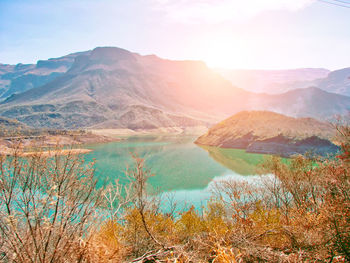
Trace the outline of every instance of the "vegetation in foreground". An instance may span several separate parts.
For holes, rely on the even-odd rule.
[[[350,127],[337,127],[342,141],[342,153],[332,159],[311,160],[300,156],[293,158],[289,164],[282,162],[280,158],[274,157],[266,161],[261,168],[263,173],[274,173],[276,177],[263,177],[263,185],[253,185],[231,181],[218,182],[213,189],[213,198],[200,213],[193,208],[179,212],[175,203],[168,199],[167,212],[161,209],[162,201],[147,192],[147,180],[152,174],[144,165],[144,161],[136,156],[134,165],[125,171],[131,184],[122,186],[118,182],[101,189],[96,189],[93,164],[85,164],[81,157],[74,155],[47,157],[39,153],[25,159],[16,154],[12,157],[0,156],[0,229],[1,261],[7,262],[223,262],[350,262],[350,182],[349,171]]]

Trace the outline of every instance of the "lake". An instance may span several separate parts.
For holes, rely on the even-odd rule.
[[[119,179],[121,183],[129,182],[125,176],[125,168],[133,162],[130,153],[136,153],[141,157],[145,159],[146,167],[150,169],[155,176],[149,178],[149,183],[153,189],[158,189],[166,193],[170,193],[173,199],[183,205],[193,205],[199,207],[204,204],[210,197],[209,187],[213,182],[230,178],[237,180],[253,181],[257,180],[256,171],[257,165],[263,161],[266,155],[249,153],[239,149],[224,149],[215,147],[199,146],[193,143],[197,137],[189,136],[137,136],[125,138],[122,141],[102,144],[89,145],[85,147],[94,151],[86,155],[86,159],[90,161],[94,158],[96,159],[96,174],[99,186],[105,183]]]

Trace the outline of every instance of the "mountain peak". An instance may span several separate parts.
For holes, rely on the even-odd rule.
[[[94,49],[89,53],[81,55],[76,57],[74,63],[69,71],[71,73],[77,73],[83,71],[99,68],[107,66],[107,68],[113,65],[115,65],[123,61],[132,61],[132,62],[136,61],[135,55],[127,50],[115,47],[98,47]]]
[[[115,47],[98,47],[94,49],[93,49],[90,55],[90,60],[96,61],[97,60],[101,60],[105,62],[112,61],[128,59],[133,58],[133,54],[130,52],[124,49]]]

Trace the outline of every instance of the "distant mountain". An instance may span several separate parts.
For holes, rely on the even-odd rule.
[[[35,64],[20,64],[14,65],[0,64],[0,100],[5,99],[13,94],[20,93],[33,88],[41,86],[51,81],[67,72],[74,62],[75,58],[80,55],[87,54],[87,52],[80,52],[71,54],[58,58],[54,58],[47,60],[40,60]]]
[[[300,68],[302,69],[280,70],[242,70],[220,69],[214,69],[220,74],[234,85],[245,90],[253,92],[274,94],[286,92],[293,89],[304,88],[315,86],[313,81],[327,77],[330,71],[326,69],[318,68]]]
[[[195,143],[202,145],[214,146],[225,148],[236,148],[245,149],[249,152],[259,153],[278,154],[284,156],[289,156],[295,154],[303,154],[309,151],[318,154],[335,153],[339,148],[329,141],[335,136],[335,130],[330,124],[310,118],[295,118],[267,111],[242,111],[210,128],[208,132],[197,139]]]
[[[326,69],[308,68],[303,69],[283,70],[240,70],[216,69],[217,72],[227,79],[234,85],[245,90],[253,92],[273,94],[283,93],[295,89],[299,89],[312,87],[316,87],[329,92],[343,95],[350,96],[350,68],[346,68],[334,71],[330,71]]]
[[[336,115],[347,115],[350,109],[350,97],[328,92],[314,87],[292,90],[285,93],[272,95],[266,94],[259,94],[258,96],[250,98],[250,105],[244,110],[266,110],[284,114],[289,116],[298,117],[311,117],[323,120],[334,120]]]
[[[154,55],[142,56],[120,48],[104,47],[85,52],[73,54],[57,59],[52,59],[33,65],[15,66],[22,68],[23,72],[37,72],[38,68],[43,68],[44,72],[52,74],[61,68],[61,74],[43,84],[19,93],[14,93],[8,97],[0,105],[0,116],[16,119],[32,127],[67,128],[114,128],[147,129],[163,127],[185,127],[203,125],[209,125],[240,111],[245,110],[268,110],[298,117],[315,117],[321,119],[332,118],[334,114],[345,114],[350,108],[350,97],[329,93],[316,88],[299,89],[280,94],[257,94],[236,87],[216,72],[208,68],[202,61],[175,61],[162,59]],[[3,76],[10,73],[3,73],[13,70],[10,66],[2,65]],[[21,73],[21,78],[27,75]]]
[[[313,82],[313,85],[318,87],[329,92],[350,96],[350,68],[346,68],[342,69],[330,72],[326,78],[324,78],[317,80]]]

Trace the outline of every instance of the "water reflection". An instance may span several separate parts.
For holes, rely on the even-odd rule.
[[[242,175],[249,175],[256,174],[258,169],[258,165],[263,162],[267,155],[258,154],[252,153],[248,153],[244,150],[238,149],[228,149],[209,146],[199,146],[207,151],[212,158],[219,163],[236,173]]]
[[[161,194],[161,200],[163,200],[163,208],[166,213],[170,208],[168,207],[172,204],[167,200],[171,197],[172,201],[177,203],[177,211],[186,210],[193,205],[196,209],[200,209],[205,206],[210,199],[213,195],[213,191],[217,183],[224,181],[228,181],[245,182],[251,184],[257,185],[261,185],[263,179],[264,181],[266,177],[270,177],[274,176],[270,174],[269,175],[259,176],[260,175],[243,176],[235,173],[231,173],[226,175],[214,177],[212,181],[203,189],[182,190],[178,190],[168,191]]]
[[[150,178],[149,182],[152,187],[173,194],[179,202],[185,203],[185,201],[199,205],[205,200],[209,198],[209,189],[212,182],[221,178],[228,178],[240,180],[256,180],[256,176],[251,176],[256,174],[256,167],[265,157],[260,154],[248,154],[244,150],[228,149],[222,149],[214,147],[198,146],[193,143],[195,137],[183,136],[168,137],[170,136],[156,137],[149,136],[145,137],[130,137],[120,142],[94,145],[88,146],[94,151],[85,156],[87,160],[97,159],[96,172],[99,182],[99,186],[112,180],[119,179],[121,183],[128,183],[124,173],[126,166],[131,164],[131,158],[130,153],[137,153],[140,157],[145,158],[147,167],[156,175]]]

